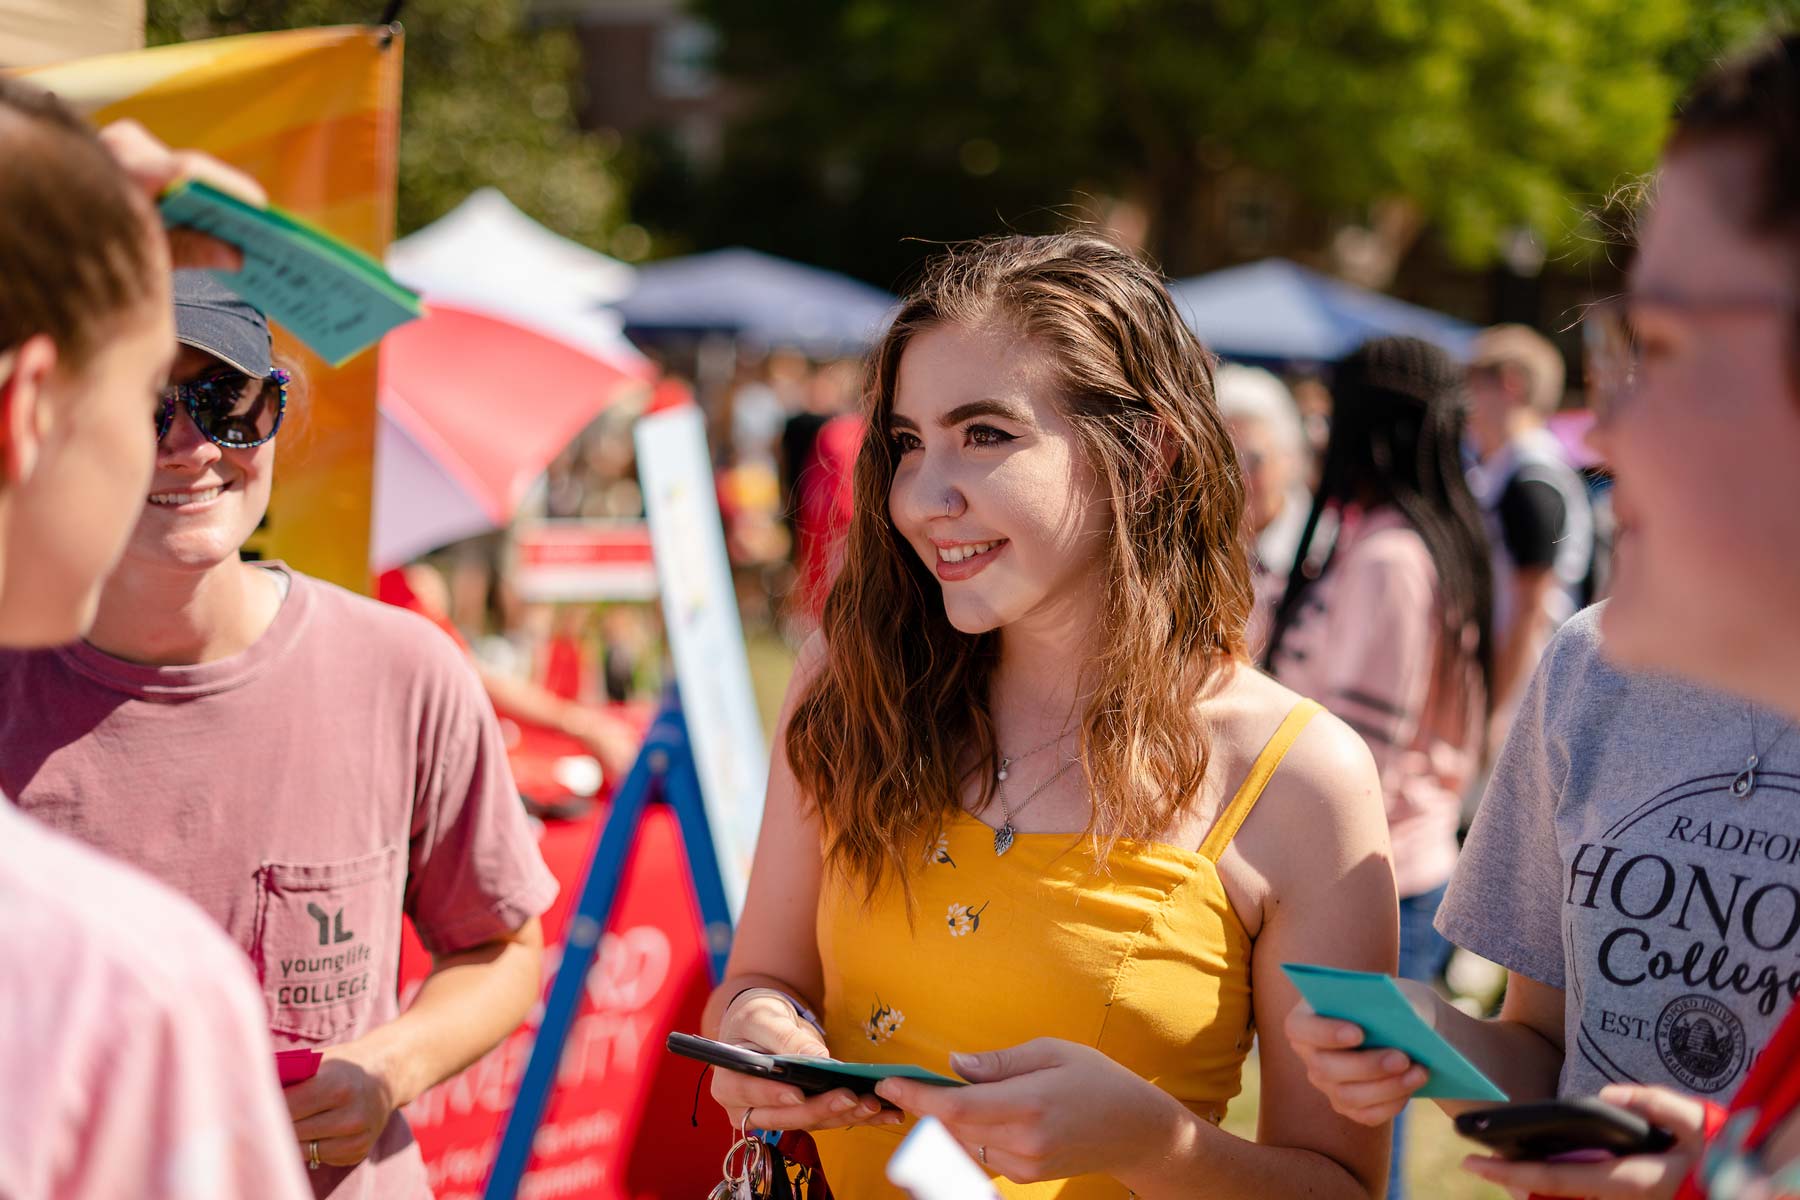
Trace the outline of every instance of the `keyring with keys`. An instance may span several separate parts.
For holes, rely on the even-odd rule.
[[[709,1200],[829,1200],[831,1192],[817,1166],[816,1149],[805,1135],[787,1135],[799,1139],[793,1148],[796,1158],[790,1158],[781,1135],[773,1132],[758,1135],[750,1128],[751,1109],[739,1118],[736,1140],[728,1151],[723,1164],[724,1180],[709,1193]]]
[[[709,1200],[769,1200],[776,1195],[774,1180],[775,1169],[769,1146],[750,1130],[748,1122],[750,1110],[746,1109],[740,1121],[738,1138],[726,1153],[722,1168],[724,1178],[710,1193]]]

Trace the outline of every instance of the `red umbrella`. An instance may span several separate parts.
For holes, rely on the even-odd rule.
[[[380,406],[383,419],[378,457],[374,560],[377,568],[394,565],[445,542],[507,524],[534,481],[558,453],[605,408],[626,398],[647,401],[654,381],[654,369],[640,362],[610,361],[501,318],[433,303],[423,318],[396,329],[381,343]]]

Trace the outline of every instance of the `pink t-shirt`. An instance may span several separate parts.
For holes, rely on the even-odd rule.
[[[0,1029],[0,1197],[36,1200],[240,1200],[245,1197],[298,1200],[307,1195],[287,1113],[279,1094],[261,1007],[242,956],[204,915],[169,889],[33,822],[0,798]]]
[[[0,788],[44,822],[141,868],[192,898],[236,940],[256,968],[272,1034],[280,1046],[330,1045],[355,1039],[396,1017],[402,912],[434,953],[457,952],[511,931],[547,908],[557,890],[517,797],[495,717],[472,669],[449,639],[420,617],[278,567],[292,579],[288,595],[270,628],[250,649],[233,658],[192,667],[153,667],[123,662],[84,644],[46,651],[0,653]],[[403,1200],[430,1195],[423,1165],[405,1120],[397,1112],[365,1164],[308,1172],[318,1197]]]
[[[1444,679],[1437,658],[1441,625],[1436,568],[1424,542],[1399,511],[1385,507],[1344,519],[1337,545],[1324,575],[1310,588],[1270,667],[1285,685],[1325,705],[1364,736],[1379,768],[1390,829],[1398,891],[1401,897],[1423,894],[1447,882],[1455,867],[1461,797],[1471,777],[1482,731],[1482,691],[1475,670]]]

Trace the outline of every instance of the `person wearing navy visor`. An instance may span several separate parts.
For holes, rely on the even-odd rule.
[[[206,271],[176,271],[173,287],[178,357],[154,412],[155,470],[122,561],[106,583],[88,640],[56,649],[0,654],[0,787],[28,813],[154,875],[196,901],[253,960],[275,1046],[322,1050],[319,1073],[284,1090],[295,1143],[316,1196],[347,1200],[430,1195],[423,1162],[400,1108],[490,1050],[517,1026],[540,995],[541,915],[557,893],[516,793],[494,711],[455,645],[426,620],[274,563],[251,561],[241,548],[267,514],[278,440],[292,425],[289,374],[276,363],[265,317]],[[402,1014],[397,975],[403,914],[433,956],[434,968]]]

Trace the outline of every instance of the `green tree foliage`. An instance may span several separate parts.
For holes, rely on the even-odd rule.
[[[884,277],[913,257],[902,236],[940,238],[1051,224],[1095,196],[1128,196],[1150,212],[1152,249],[1172,272],[1215,265],[1222,250],[1206,244],[1205,215],[1227,173],[1247,168],[1286,187],[1325,229],[1366,220],[1375,206],[1397,200],[1417,210],[1459,260],[1474,266],[1495,257],[1508,230],[1527,228],[1552,247],[1579,245],[1584,210],[1653,163],[1672,103],[1697,66],[1794,3],[1763,0],[1057,0],[1027,4],[993,0],[697,0],[696,9],[722,33],[721,71],[756,100],[697,206],[681,210],[682,190],[646,180],[647,215],[691,224],[713,241],[764,234],[760,244]]]
[[[572,90],[578,67],[578,46],[568,32],[528,27],[524,0],[410,0],[401,15],[406,34],[397,228],[403,234],[439,218],[478,186],[494,185],[531,216],[566,235],[604,249],[622,221],[623,193],[614,169],[618,138],[577,128]],[[376,21],[383,8],[382,0],[147,0],[147,37],[152,45],[256,31]]]

